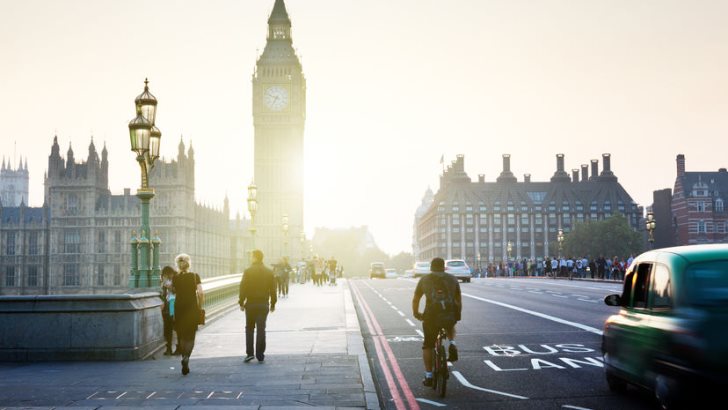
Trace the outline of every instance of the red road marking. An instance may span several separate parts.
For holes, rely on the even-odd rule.
[[[414,396],[407,383],[392,351],[390,346],[382,332],[381,327],[377,321],[373,313],[357,288],[352,283],[352,289],[354,289],[357,298],[365,313],[365,320],[375,343],[378,358],[385,375],[389,387],[393,394],[395,403],[398,409],[405,409],[404,405],[397,389],[393,382],[392,378],[381,350],[382,346],[383,347],[392,369],[397,379],[398,384],[405,396],[411,410],[420,410],[419,405]]]

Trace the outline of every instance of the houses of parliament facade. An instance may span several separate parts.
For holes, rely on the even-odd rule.
[[[52,144],[44,187],[44,202],[42,207],[28,207],[25,202],[0,204],[0,294],[9,295],[122,293],[127,291],[131,259],[131,233],[140,227],[140,210],[138,198],[127,189],[121,194],[111,194],[108,184],[108,153],[105,146],[99,155],[93,141],[89,145],[85,160],[77,160],[71,147],[63,157],[56,136]],[[248,222],[230,218],[227,197],[222,209],[214,209],[195,202],[195,167],[194,150],[180,141],[176,158],[166,161],[158,161],[150,176],[150,184],[156,191],[155,199],[151,202],[151,227],[161,239],[160,260],[162,265],[173,265],[175,256],[183,252],[191,255],[195,271],[205,278],[243,271]],[[0,174],[0,186],[5,191],[10,176],[17,187],[17,171]]]
[[[140,228],[139,200],[126,188],[123,194],[111,195],[108,184],[109,165],[105,146],[100,155],[91,141],[85,161],[77,161],[71,148],[63,158],[56,136],[52,145],[45,182],[43,207],[27,207],[27,201],[0,202],[0,294],[60,294],[117,293],[127,291],[131,260],[130,242],[134,231]],[[284,255],[302,255],[303,209],[303,137],[306,101],[306,82],[301,64],[292,43],[291,22],[283,0],[275,0],[268,22],[265,49],[257,60],[252,79],[254,139],[254,181],[257,187],[258,212],[253,223],[257,231],[255,245],[266,252],[266,259],[273,262]],[[191,255],[194,271],[205,277],[241,272],[251,246],[248,220],[231,219],[227,197],[222,209],[212,209],[195,202],[195,167],[194,150],[180,142],[177,157],[168,162],[158,161],[151,173],[149,184],[156,190],[150,209],[152,233],[161,238],[160,265],[173,264],[175,255],[182,252]],[[2,169],[0,198],[12,198],[27,197],[28,170],[26,164],[18,170]]]

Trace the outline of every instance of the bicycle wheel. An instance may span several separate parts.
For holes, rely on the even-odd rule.
[[[438,344],[437,348],[436,359],[436,367],[437,372],[435,376],[435,380],[436,390],[440,398],[444,398],[446,394],[447,382],[448,376],[447,378],[448,372],[447,365],[444,346]]]

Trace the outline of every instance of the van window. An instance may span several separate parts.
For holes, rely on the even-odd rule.
[[[637,268],[636,276],[634,280],[634,285],[632,290],[633,296],[633,308],[647,308],[648,292],[648,287],[650,275],[652,268],[652,264],[646,263],[640,263]]]
[[[672,296],[670,272],[666,266],[659,264],[657,264],[654,271],[651,288],[652,308],[668,308],[672,307]]]

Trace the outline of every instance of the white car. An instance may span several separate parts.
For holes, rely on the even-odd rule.
[[[385,278],[388,279],[396,279],[398,276],[396,269],[390,268],[386,269],[385,270]]]
[[[471,270],[464,260],[457,259],[445,260],[445,272],[454,276],[459,280],[463,282],[470,282],[472,277]]]
[[[430,268],[430,262],[416,262],[413,269],[414,277],[417,278],[427,275],[427,274],[431,273]]]

